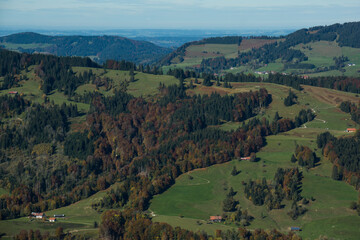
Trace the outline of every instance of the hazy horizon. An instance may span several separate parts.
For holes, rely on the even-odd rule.
[[[93,0],[1,0],[0,5],[0,29],[39,29],[63,31],[74,30],[101,30],[152,29],[209,30],[240,30],[253,29],[257,30],[276,29],[276,30],[306,28],[314,26],[357,21],[360,8],[360,0],[349,0],[345,2],[330,0],[296,0],[292,1],[278,0],[273,1],[257,0],[252,1],[230,0],[220,2],[213,0],[136,0],[132,1],[122,0],[105,0],[100,2]]]

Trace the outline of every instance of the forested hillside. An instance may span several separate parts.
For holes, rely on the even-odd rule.
[[[273,101],[273,96],[266,88],[247,89],[231,94],[212,92],[205,94],[189,94],[201,86],[211,87],[217,81],[219,89],[231,87],[230,82],[265,82],[260,78],[250,75],[227,75],[223,78],[210,74],[178,69],[167,71],[168,77],[156,66],[144,66],[125,61],[107,60],[102,67],[88,58],[74,57],[60,57],[49,55],[20,53],[0,49],[0,187],[11,194],[0,195],[0,221],[10,221],[28,216],[33,212],[43,212],[69,206],[103,191],[104,195],[87,207],[97,212],[103,212],[100,224],[94,222],[94,229],[100,228],[99,236],[115,239],[128,239],[177,236],[181,238],[209,239],[208,234],[175,228],[165,224],[153,224],[147,212],[152,197],[163,193],[175,184],[177,177],[193,170],[252,156],[252,161],[258,161],[254,155],[268,144],[266,137],[273,136],[298,128],[315,119],[316,113],[306,105],[298,108],[291,114],[273,117],[266,114]],[[300,192],[287,192],[301,186],[301,173],[296,169],[280,171],[277,176],[297,179],[290,182],[276,180],[276,185],[283,185],[277,194],[257,195],[260,189],[274,189],[265,182],[261,185],[249,180],[245,195],[261,206],[266,198],[279,198],[268,202],[271,209],[279,209],[283,199],[296,201],[292,215],[295,219],[300,215],[296,203],[301,200]],[[270,75],[266,82],[289,86],[301,91],[302,83],[347,91],[358,92],[358,80],[345,78],[313,79],[306,83],[302,77],[277,75]],[[145,73],[148,78],[176,80],[178,84],[158,84],[154,94],[131,96],[131,84],[140,83],[139,77]],[[236,232],[217,232],[223,237],[234,235],[293,238],[297,238],[293,233],[285,234],[275,231],[250,231],[242,229]],[[238,128],[225,132],[221,127],[228,123],[238,124]],[[228,44],[241,44],[241,38],[228,38]],[[309,163],[305,157],[302,166],[314,167],[315,161]],[[19,90],[29,86],[30,81],[32,90],[25,94]],[[31,232],[22,232],[18,237],[30,236]],[[147,88],[146,82],[142,81],[144,86],[137,84],[137,88]],[[105,190],[116,184],[117,188],[110,191]],[[88,108],[78,109],[85,104]]]
[[[77,56],[90,57],[98,63],[102,63],[109,59],[124,60],[140,64],[146,64],[153,63],[171,51],[169,49],[157,46],[149,42],[143,41],[137,41],[122,37],[110,36],[50,36],[29,32],[10,35],[0,38],[0,46],[10,50],[16,50],[22,52],[32,53],[36,52],[53,54],[57,56]]]

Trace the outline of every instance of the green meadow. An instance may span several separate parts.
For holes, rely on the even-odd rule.
[[[172,76],[164,75],[156,75],[148,74],[140,72],[135,72],[135,82],[130,82],[127,88],[129,93],[137,97],[141,96],[146,97],[158,93],[158,88],[161,82],[167,86],[178,83],[178,80]],[[82,73],[91,69],[93,73],[97,76],[102,77],[107,77],[113,80],[113,87],[108,91],[101,87],[98,89],[96,89],[95,85],[90,83],[81,86],[77,88],[77,93],[81,94],[87,92],[98,91],[105,95],[113,95],[113,89],[119,87],[122,82],[126,81],[130,81],[130,76],[129,71],[111,70],[107,69],[105,72],[103,69],[90,68],[80,67],[74,67],[72,70],[78,74]]]
[[[105,196],[107,191],[112,188],[117,186],[117,182],[108,189],[97,193],[88,198],[75,203],[68,206],[45,212],[47,217],[51,217],[56,214],[57,215],[65,214],[65,218],[58,218],[54,224],[47,221],[39,220],[33,220],[26,217],[8,220],[4,220],[0,222],[0,233],[5,233],[4,239],[12,239],[12,237],[23,229],[28,230],[39,230],[43,232],[47,231],[51,233],[55,232],[56,228],[63,226],[64,232],[70,232],[74,234],[78,233],[85,234],[90,237],[98,237],[98,227],[94,227],[95,222],[98,226],[101,221],[101,213],[98,212],[91,207],[92,204],[97,202]]]
[[[238,193],[234,196],[239,202],[240,207],[247,210],[255,219],[251,222],[250,229],[262,228],[270,230],[275,228],[287,233],[292,226],[298,226],[303,229],[298,234],[306,239],[312,239],[324,236],[336,239],[355,239],[360,233],[360,218],[348,207],[352,201],[357,201],[358,193],[353,187],[343,182],[331,179],[332,163],[321,158],[321,150],[317,149],[316,140],[317,135],[328,130],[337,137],[351,135],[343,131],[347,128],[357,126],[354,122],[350,120],[350,115],[340,111],[337,106],[337,101],[349,100],[354,101],[358,99],[355,94],[346,93],[330,90],[320,93],[318,88],[307,88],[302,91],[293,90],[298,97],[298,104],[286,108],[283,103],[284,98],[288,95],[289,87],[265,83],[234,83],[228,94],[239,92],[243,89],[253,91],[260,87],[265,87],[272,95],[273,101],[267,109],[261,113],[260,117],[273,119],[275,112],[279,112],[280,116],[293,119],[300,110],[310,108],[315,112],[316,118],[302,127],[274,136],[268,136],[266,140],[267,144],[257,154],[258,162],[251,162],[235,160],[227,163],[212,166],[205,169],[196,170],[180,176],[172,187],[164,193],[153,198],[150,208],[154,215],[153,221],[166,222],[174,226],[178,226],[195,231],[205,231],[212,235],[216,229],[226,230],[230,228],[237,229],[236,225],[228,223],[216,224],[206,223],[209,216],[222,214],[222,203],[231,186]],[[276,171],[280,167],[284,168],[299,167],[302,171],[304,176],[302,188],[302,197],[315,199],[305,206],[309,210],[294,222],[287,214],[291,207],[291,202],[284,201],[285,208],[269,211],[263,206],[256,206],[243,196],[244,188],[242,181],[266,178],[268,180],[272,180]],[[297,145],[306,145],[315,151],[317,156],[321,159],[315,168],[311,169],[301,168],[295,163],[290,162],[291,157]],[[219,126],[221,129],[230,131],[238,128],[242,123],[229,122]],[[231,172],[234,166],[241,172],[236,176],[232,176]]]
[[[207,90],[206,94],[210,94],[212,92],[226,91],[230,94],[246,91],[255,91],[261,88],[266,88],[272,96],[272,102],[269,107],[260,112],[260,113],[257,117],[261,118],[265,117],[271,122],[277,111],[281,117],[294,119],[301,109],[312,109],[316,116],[315,120],[309,123],[307,123],[302,127],[317,128],[325,130],[333,130],[344,131],[348,128],[353,127],[357,127],[357,124],[351,120],[351,115],[343,112],[337,106],[343,101],[349,100],[357,103],[360,99],[356,94],[350,93],[327,89],[318,88],[314,87],[304,86],[304,90],[299,91],[286,86],[269,83],[231,83],[233,86],[232,90],[214,86]],[[287,107],[284,104],[284,99],[288,96],[290,88],[297,96],[297,104]],[[221,129],[230,131],[238,128],[243,123],[229,122],[219,126]],[[203,93],[195,88],[193,92],[197,94]]]
[[[323,41],[313,42],[306,44],[300,44],[293,48],[302,51],[309,59],[303,63],[308,63],[313,64],[317,67],[329,67],[334,65],[334,57],[344,56],[348,57],[349,61],[344,64],[353,63],[356,65],[350,67],[344,66],[345,72],[343,73],[338,70],[332,70],[324,72],[314,73],[308,75],[313,76],[330,76],[328,75],[337,76],[343,76],[341,75],[350,76],[359,76],[360,64],[360,49],[356,48],[346,47],[340,47],[336,42]]]
[[[335,181],[330,178],[332,164],[322,159],[316,168],[308,170],[302,169],[304,177],[302,191],[302,196],[316,199],[305,206],[309,211],[294,221],[286,214],[290,209],[291,203],[284,200],[285,208],[269,211],[263,206],[256,206],[243,196],[244,188],[241,182],[250,179],[263,179],[272,180],[277,168],[297,167],[296,163],[291,163],[290,158],[297,144],[306,145],[314,149],[317,134],[322,133],[321,129],[296,129],[287,133],[267,137],[267,144],[257,155],[259,162],[251,162],[234,160],[228,163],[215,165],[205,169],[197,170],[181,176],[176,180],[176,184],[162,194],[154,197],[150,208],[155,214],[154,221],[165,221],[173,225],[195,230],[203,230],[213,235],[215,229],[227,230],[229,227],[236,228],[234,224],[207,224],[206,220],[212,215],[222,215],[222,202],[231,186],[238,193],[234,196],[239,202],[240,207],[247,210],[255,219],[251,223],[249,229],[263,228],[268,230],[276,228],[286,233],[291,226],[299,226],[304,230],[298,234],[306,238],[312,239],[321,235],[326,235],[333,238],[352,239],[360,233],[359,227],[360,219],[353,210],[349,209],[350,201],[357,201],[358,193],[354,188],[343,182]],[[237,176],[232,176],[231,171],[234,166],[241,171]],[[342,219],[351,219],[351,224],[345,224]],[[344,133],[337,131],[332,131],[337,136]],[[342,232],[332,231],[334,229],[344,229]],[[334,222],[334,225],[328,225],[327,222]],[[316,154],[320,156],[319,149]],[[317,224],[318,228],[311,226]],[[193,176],[192,180],[189,175]]]

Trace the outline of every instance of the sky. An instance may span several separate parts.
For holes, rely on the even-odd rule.
[[[49,29],[90,29],[94,30],[103,29],[252,29],[279,29],[308,27],[356,21],[360,21],[360,0],[131,0],[7,0],[0,0],[0,29],[13,28],[32,29],[36,28]]]

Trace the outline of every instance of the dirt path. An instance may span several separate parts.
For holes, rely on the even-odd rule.
[[[206,181],[206,183],[201,183],[187,184],[189,186],[194,186],[199,185],[210,184],[211,183],[210,180],[200,177],[197,176],[196,178],[199,178]],[[191,176],[188,172],[187,175]]]
[[[80,229],[76,230],[77,229],[69,231],[69,233],[75,233],[83,231],[95,230],[93,229]]]
[[[313,120],[323,121],[321,122],[326,123],[326,121],[321,119],[316,118]]]

